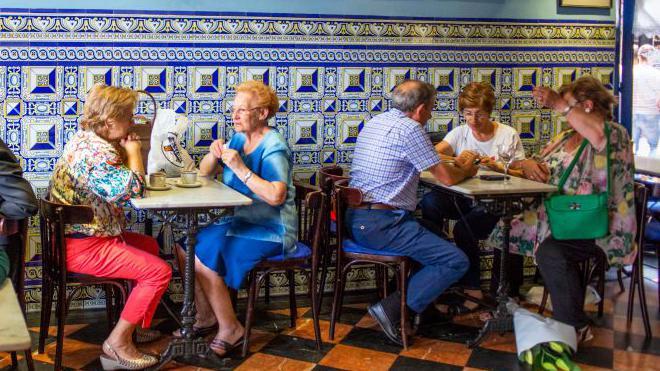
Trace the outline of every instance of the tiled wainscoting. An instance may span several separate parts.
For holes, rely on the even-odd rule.
[[[0,20],[0,136],[21,160],[26,176],[42,196],[55,163],[68,139],[76,131],[87,91],[97,82],[147,90],[157,98],[159,105],[189,116],[191,124],[185,146],[199,158],[214,138],[232,136],[230,113],[235,86],[243,80],[260,79],[274,88],[280,99],[280,110],[270,123],[285,135],[294,153],[295,178],[315,183],[318,167],[328,164],[350,165],[353,146],[363,123],[389,108],[391,90],[400,81],[413,78],[428,81],[438,89],[438,98],[427,130],[444,132],[460,124],[457,97],[461,87],[472,81],[487,81],[494,85],[498,99],[494,117],[501,122],[513,126],[521,133],[527,152],[534,151],[560,130],[562,121],[548,110],[538,109],[530,94],[534,85],[558,86],[588,72],[612,87],[615,27],[610,23],[562,21],[468,20],[281,15],[275,14],[149,13],[113,11],[2,10]],[[40,297],[40,244],[36,219],[32,221],[29,235],[28,300],[35,309]],[[101,293],[89,288],[74,305],[99,305],[102,300]],[[358,270],[350,286],[358,288],[370,285],[371,270]],[[138,228],[144,216],[127,209],[128,217]],[[272,282],[275,294],[287,279],[275,276]],[[140,110],[148,110],[147,101],[141,101]]]

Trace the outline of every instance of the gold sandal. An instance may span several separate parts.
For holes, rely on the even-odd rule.
[[[103,370],[138,370],[153,366],[158,363],[158,359],[152,355],[142,354],[140,358],[132,359],[127,359],[121,358],[115,350],[107,342],[103,342],[103,350],[114,355],[109,357],[107,354],[100,355],[100,359]]]

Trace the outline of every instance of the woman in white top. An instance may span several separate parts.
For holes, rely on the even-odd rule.
[[[523,147],[517,132],[511,127],[490,119],[496,100],[491,84],[474,82],[467,85],[459,95],[459,109],[464,117],[466,124],[452,129],[435,148],[444,159],[460,158],[466,161],[474,161],[479,159],[481,165],[496,171],[503,171],[502,163],[497,162],[499,149],[502,145],[512,153],[516,164],[525,158]],[[446,219],[458,220],[453,230],[454,241],[463,250],[470,259],[470,268],[460,282],[470,296],[482,299],[483,295],[480,286],[480,267],[479,240],[487,237],[500,218],[490,214],[482,207],[473,205],[469,199],[452,197],[437,191],[431,191],[424,196],[420,205],[424,224],[432,230],[441,231],[440,224]],[[453,306],[437,305],[439,311],[460,314],[475,311],[480,307],[474,302],[466,301]],[[512,174],[519,175],[520,170],[512,170]]]

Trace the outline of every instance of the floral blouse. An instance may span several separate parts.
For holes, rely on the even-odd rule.
[[[113,145],[92,132],[79,130],[66,145],[63,154],[56,164],[49,186],[51,200],[68,205],[84,205],[91,206],[94,212],[94,218],[91,224],[79,224],[68,226],[65,231],[66,234],[81,234],[91,236],[116,236],[122,233],[126,220],[122,207],[128,204],[129,200],[134,197],[139,197],[143,195],[145,182],[143,176],[132,171],[123,163],[120,154]]]
[[[634,238],[636,229],[636,221],[634,201],[633,156],[628,133],[620,124],[608,123],[610,130],[610,164],[611,182],[609,200],[610,220],[609,224],[610,234],[595,241],[598,246],[606,252],[611,265],[630,264],[635,256]],[[607,173],[606,150],[597,153],[591,145],[587,145],[564,186],[565,194],[589,194],[607,191]],[[536,208],[531,208],[513,218],[510,236],[510,251],[526,255],[533,255],[536,249],[551,233],[546,212],[542,203]],[[571,154],[564,151],[565,144],[576,132],[572,129],[563,132],[540,151],[539,159],[547,164],[550,171],[549,184],[557,185],[564,171],[570,164],[577,151],[578,145]],[[501,246],[503,239],[503,230],[501,220],[489,237],[489,245]]]

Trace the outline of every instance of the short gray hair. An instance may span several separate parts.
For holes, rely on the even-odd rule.
[[[435,98],[437,93],[435,88],[431,84],[417,80],[406,80],[398,85],[393,92],[392,97],[392,107],[404,112],[411,112],[421,104],[426,104],[432,102]]]

